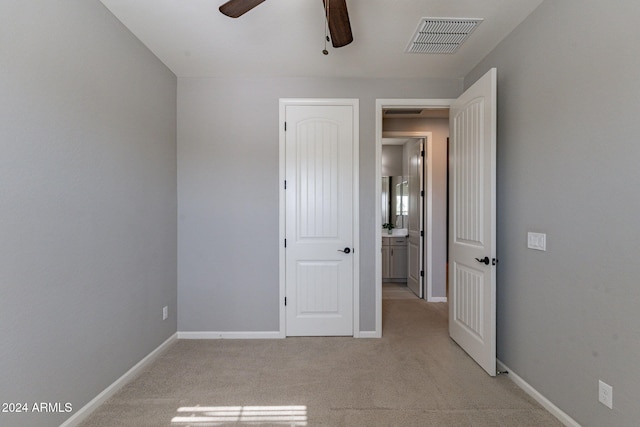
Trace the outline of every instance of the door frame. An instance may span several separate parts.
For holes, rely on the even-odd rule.
[[[279,179],[278,183],[279,191],[279,238],[277,243],[279,250],[279,325],[278,338],[286,338],[286,312],[285,308],[286,286],[286,254],[284,243],[286,236],[286,192],[285,188],[286,168],[286,143],[285,122],[287,106],[352,106],[353,144],[352,168],[353,176],[353,253],[353,337],[360,337],[360,306],[359,302],[360,288],[360,254],[359,237],[360,233],[359,222],[359,99],[311,98],[279,98]]]
[[[455,99],[376,99],[375,116],[375,194],[376,206],[379,206],[379,201],[382,193],[381,184],[382,175],[380,166],[381,160],[383,132],[382,128],[383,122],[383,109],[390,108],[449,108]],[[427,150],[427,200],[427,209],[425,213],[427,217],[426,231],[427,259],[423,261],[426,272],[426,289],[427,301],[435,301],[432,297],[432,276],[430,267],[432,263],[432,234],[430,228],[429,220],[432,216],[428,210],[433,205],[429,203],[430,192],[429,187],[432,183],[429,150],[432,146],[432,137],[431,132],[424,131],[414,132],[387,132],[384,136],[392,137],[425,138],[425,143]],[[381,254],[382,246],[382,221],[380,209],[375,208],[375,217],[376,236],[375,243],[375,300],[376,324],[375,337],[382,337],[382,276],[381,272],[382,262]]]

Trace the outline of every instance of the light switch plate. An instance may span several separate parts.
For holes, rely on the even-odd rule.
[[[528,248],[542,251],[546,251],[546,234],[542,233],[528,232],[527,238],[527,242]]]

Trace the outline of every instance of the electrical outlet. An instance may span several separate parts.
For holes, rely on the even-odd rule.
[[[168,306],[164,306],[163,309],[163,320],[167,320],[168,318]]]
[[[600,402],[612,410],[612,400],[613,396],[612,395],[613,391],[612,390],[612,386],[609,385],[600,380],[599,381],[599,402]]]

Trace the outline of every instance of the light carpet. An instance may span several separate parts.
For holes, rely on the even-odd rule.
[[[427,303],[416,298],[383,299],[383,339],[358,339],[341,337],[289,338],[282,340],[180,340],[136,378],[100,407],[83,423],[81,427],[144,426],[369,426],[503,426],[514,427],[562,426],[559,422],[505,376],[491,378],[448,337],[446,303]]]

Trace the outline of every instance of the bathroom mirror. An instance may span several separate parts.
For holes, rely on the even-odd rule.
[[[394,224],[395,228],[406,228],[407,217],[408,213],[408,188],[407,177],[399,176],[386,176],[382,178],[382,198],[381,202],[382,212],[382,223],[390,223]]]

